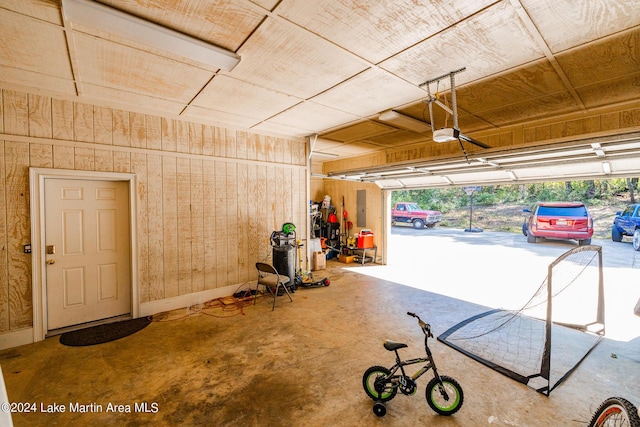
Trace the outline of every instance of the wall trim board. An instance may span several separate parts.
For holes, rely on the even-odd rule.
[[[200,159],[204,159],[213,160],[226,163],[256,165],[267,165],[287,168],[299,170],[307,170],[307,164],[280,163],[273,161],[267,161],[255,160],[232,157],[226,157],[211,155],[185,153],[174,151],[168,151],[112,145],[88,142],[83,142],[63,140],[58,139],[16,135],[0,133],[0,140],[11,141],[30,144],[50,144],[54,146],[60,146],[76,148],[83,148],[96,149],[104,151],[133,153],[173,158]]]
[[[27,328],[19,330],[8,332],[0,335],[0,350],[3,350],[33,343],[34,341],[34,333],[33,328]]]
[[[33,343],[44,340],[48,331],[46,307],[46,292],[45,243],[44,238],[45,222],[44,183],[45,179],[73,179],[115,181],[124,181],[129,183],[130,247],[130,272],[132,292],[131,297],[131,314],[133,318],[139,317],[138,251],[137,237],[138,233],[137,212],[138,187],[136,174],[108,172],[39,168],[30,167],[29,174],[31,231],[32,281]]]
[[[140,307],[139,317],[150,316],[157,314],[182,308],[187,308],[193,305],[202,304],[209,301],[231,295],[240,288],[236,284],[219,288],[167,298],[160,300],[142,303]],[[255,289],[254,282],[249,288]]]

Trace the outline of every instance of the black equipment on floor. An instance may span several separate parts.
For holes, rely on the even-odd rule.
[[[296,242],[295,225],[286,222],[283,226],[283,231],[274,231],[271,236],[272,255],[273,265],[280,275],[286,276],[290,278],[290,282],[287,286],[290,288],[294,286],[295,280],[296,250]]]
[[[340,223],[336,222],[328,222],[323,225],[322,236],[326,238],[328,246],[329,246],[335,249],[339,249],[340,243]]]

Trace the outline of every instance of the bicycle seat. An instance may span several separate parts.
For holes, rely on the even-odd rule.
[[[385,340],[383,344],[385,349],[389,351],[392,351],[408,347],[408,345],[404,343],[395,342],[390,340]]]

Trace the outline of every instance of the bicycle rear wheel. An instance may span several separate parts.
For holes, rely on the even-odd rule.
[[[377,385],[375,380],[387,378],[390,374],[390,372],[387,368],[380,366],[373,366],[366,370],[363,376],[363,387],[368,396],[375,401],[385,402],[394,398],[397,392],[397,388],[393,387],[389,381],[377,381]]]
[[[637,408],[630,402],[624,398],[616,397],[610,397],[603,402],[598,408],[594,414],[590,422],[589,427],[640,427],[640,417]]]

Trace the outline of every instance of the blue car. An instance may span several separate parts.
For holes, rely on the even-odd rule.
[[[632,236],[633,249],[640,252],[640,204],[631,204],[622,212],[617,212],[612,227],[611,235],[614,242],[621,242],[624,236]]]

